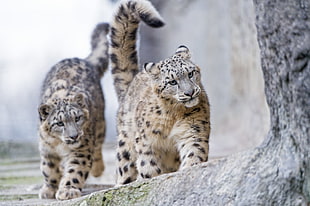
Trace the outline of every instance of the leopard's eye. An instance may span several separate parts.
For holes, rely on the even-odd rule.
[[[194,72],[192,71],[188,73],[188,77],[191,78],[193,77]]]
[[[173,80],[168,82],[170,85],[177,85],[177,81],[176,80]]]
[[[78,122],[80,120],[81,116],[77,116],[76,118],[75,116],[75,122]]]
[[[59,127],[63,127],[64,125],[65,124],[61,121],[57,122],[57,124]]]

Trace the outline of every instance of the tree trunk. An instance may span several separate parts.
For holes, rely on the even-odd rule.
[[[91,195],[86,198],[75,203],[86,203],[99,202],[108,205],[310,205],[310,136],[309,132],[310,120],[310,12],[310,1],[296,0],[254,0],[256,10],[258,38],[261,54],[262,67],[265,81],[265,91],[270,111],[271,121],[270,130],[263,144],[255,149],[236,154],[222,159],[215,160],[178,172],[160,176],[144,182],[136,182],[119,188],[115,188]]]
[[[274,161],[275,165],[270,164],[269,167],[273,166],[276,170],[275,178],[272,184],[276,185],[274,193],[277,197],[282,203],[292,203],[296,200],[303,200],[310,205],[310,135],[309,131],[310,123],[310,18],[310,4],[309,0],[291,0],[285,1],[275,0],[266,0],[264,1],[254,0],[257,16],[257,23],[258,41],[261,49],[262,69],[264,74],[266,98],[270,109],[271,119],[271,126],[269,134],[263,146],[265,158],[269,158]]]

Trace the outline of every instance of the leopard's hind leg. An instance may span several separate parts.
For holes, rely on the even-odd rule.
[[[105,135],[105,121],[100,121],[102,122],[97,122],[96,135],[96,139],[94,147],[93,160],[93,162],[91,170],[91,174],[95,177],[101,176],[105,168],[102,153],[102,146],[104,141]]]

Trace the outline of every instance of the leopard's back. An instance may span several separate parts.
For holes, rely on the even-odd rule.
[[[64,98],[75,95],[81,93],[85,95],[89,101],[90,106],[92,110],[96,109],[93,105],[97,104],[100,108],[99,109],[103,109],[104,105],[104,100],[101,86],[100,82],[101,76],[98,70],[94,69],[92,65],[87,61],[83,59],[75,58],[69,58],[61,61],[54,66],[52,68],[47,75],[42,87],[41,96],[41,104],[48,102],[54,99]]]

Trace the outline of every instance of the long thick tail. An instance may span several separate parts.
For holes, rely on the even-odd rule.
[[[91,39],[91,44],[92,50],[91,54],[85,59],[88,61],[98,70],[100,76],[103,76],[104,72],[107,70],[109,61],[108,52],[108,44],[107,35],[109,31],[109,24],[107,23],[101,23],[97,25],[93,31]]]
[[[160,15],[150,2],[146,0],[122,0],[119,6],[114,15],[110,24],[111,27],[109,35],[109,49],[110,61],[112,69],[112,73],[114,81],[114,85],[116,90],[119,102],[121,101],[125,94],[130,83],[136,74],[139,70],[138,65],[138,58],[136,45],[137,33],[140,20],[144,21],[148,25],[152,27],[160,27],[164,25],[164,23]]]

